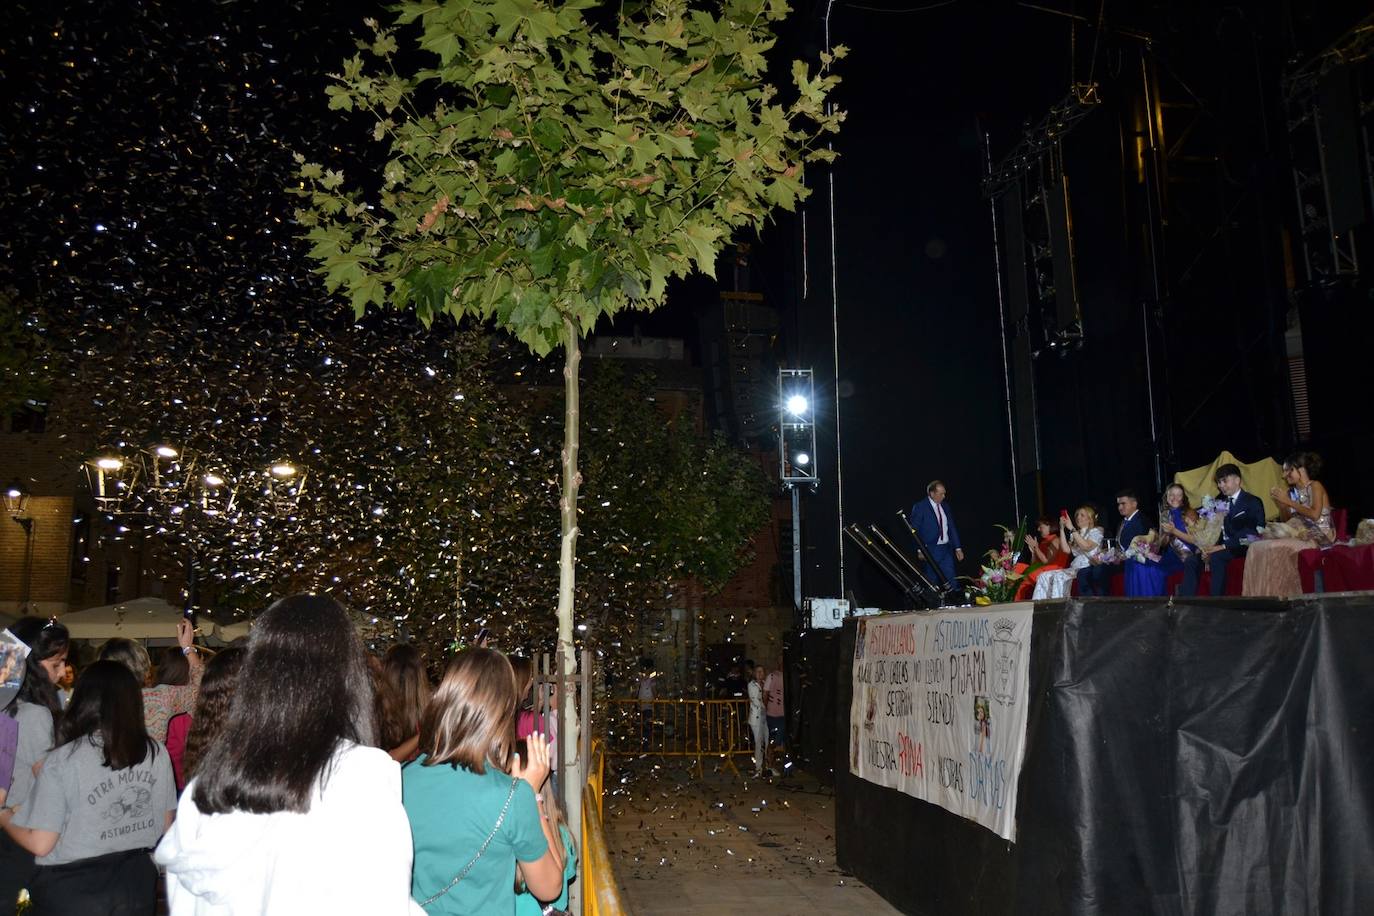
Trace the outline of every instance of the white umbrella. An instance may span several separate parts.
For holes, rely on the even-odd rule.
[[[74,639],[96,640],[123,637],[133,639],[175,639],[177,623],[182,617],[182,609],[172,605],[160,598],[144,597],[125,602],[64,614],[58,618]]]
[[[248,635],[252,626],[252,620],[244,620],[228,625],[215,625],[216,637],[225,644],[230,643],[237,639]]]

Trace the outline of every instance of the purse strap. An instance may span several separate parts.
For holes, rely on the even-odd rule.
[[[519,782],[519,778],[512,778],[510,789],[494,826],[474,856],[460,872],[441,890],[420,904],[422,908],[426,908],[431,904],[446,894],[462,880],[470,871],[485,852],[497,834],[508,812]]]

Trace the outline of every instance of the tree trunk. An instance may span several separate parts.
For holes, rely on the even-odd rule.
[[[565,316],[563,332],[565,396],[564,441],[562,452],[562,491],[560,500],[561,540],[557,612],[558,624],[558,650],[563,660],[562,670],[574,684],[572,676],[577,670],[577,658],[573,637],[576,547],[578,531],[577,503],[581,480],[578,464],[580,420],[579,390],[580,344],[576,326]],[[560,777],[569,824],[574,836],[581,836],[582,761],[576,760],[580,737],[576,691],[562,684],[563,707],[562,724],[566,732],[556,735]]]

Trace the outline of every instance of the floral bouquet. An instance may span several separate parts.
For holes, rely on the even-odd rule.
[[[1229,500],[1207,496],[1198,510],[1198,519],[1188,523],[1188,532],[1199,549],[1215,546],[1221,537],[1225,517],[1230,507]]]
[[[986,554],[987,560],[981,569],[981,575],[970,580],[976,604],[985,605],[1012,601],[1021,582],[1026,577],[1026,570],[1016,571],[1020,547],[1025,541],[1027,524],[1024,519],[1015,531],[1004,526],[998,526],[1004,533],[1003,546],[988,550]]]
[[[1258,528],[1258,539],[1301,539],[1307,536],[1304,526],[1282,521],[1272,521]]]
[[[1157,533],[1153,530],[1144,535],[1139,535],[1132,539],[1124,554],[1125,560],[1133,560],[1142,564],[1149,562],[1159,562],[1161,556],[1157,551],[1158,542]]]

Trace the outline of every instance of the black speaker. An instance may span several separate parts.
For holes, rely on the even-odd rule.
[[[1067,330],[1078,321],[1080,316],[1075,278],[1067,176],[1060,175],[1058,181],[1045,186],[1046,209],[1048,221],[1050,242],[1053,258],[1056,322],[1059,331]]]
[[[1014,184],[1001,196],[1002,221],[1004,229],[1004,249],[1006,253],[1007,297],[1013,336],[1025,336],[1025,321],[1028,310],[1028,293],[1025,239],[1023,221],[1022,195],[1018,184]]]
[[[1339,234],[1363,224],[1368,218],[1365,190],[1363,183],[1360,142],[1352,68],[1339,65],[1322,77],[1318,85],[1317,102],[1324,171],[1329,199],[1329,214],[1332,230]]]
[[[1036,418],[1037,400],[1035,391],[1034,366],[1031,349],[1031,341],[1027,335],[1023,335],[1012,341],[1012,351],[1017,462],[1020,474],[1040,469],[1037,442],[1037,427]]]

